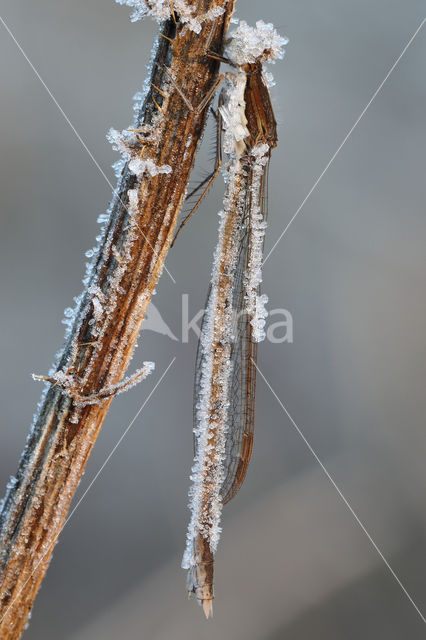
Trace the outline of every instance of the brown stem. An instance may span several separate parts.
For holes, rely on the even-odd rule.
[[[55,368],[72,379],[80,395],[94,397],[96,393],[119,382],[123,377],[131,358],[145,313],[169,248],[206,118],[206,111],[189,110],[175,86],[179,86],[193,106],[199,105],[217,80],[218,62],[204,55],[209,44],[219,51],[231,17],[235,0],[191,0],[200,16],[215,6],[223,6],[226,12],[214,22],[205,22],[200,34],[193,33],[171,19],[161,28],[165,37],[158,39],[149,92],[139,114],[138,127],[152,127],[147,142],[137,150],[137,156],[172,168],[171,173],[138,178],[124,167],[112,204],[110,219],[104,232],[103,241],[64,348]],[[48,566],[53,549],[66,518],[70,503],[112,400],[99,394],[100,403],[78,407],[59,385],[51,384],[41,403],[36,422],[29,436],[20,463],[15,484],[8,489],[0,517],[1,562],[0,567],[0,637],[4,640],[15,640],[20,637]],[[137,189],[137,207],[129,206],[129,190]],[[164,70],[165,64],[174,80],[172,84]]]

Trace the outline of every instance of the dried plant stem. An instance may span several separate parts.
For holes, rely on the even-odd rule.
[[[134,350],[141,324],[169,248],[206,118],[206,110],[190,110],[181,97],[178,86],[192,105],[198,106],[217,80],[218,62],[204,55],[206,45],[219,50],[233,10],[234,0],[193,0],[192,4],[201,16],[214,6],[224,7],[225,13],[214,21],[205,23],[199,35],[170,20],[162,26],[163,38],[158,39],[149,92],[141,109],[138,126],[152,131],[137,153],[138,159],[154,161],[156,166],[171,166],[171,172],[137,176],[125,165],[112,205],[111,216],[104,233],[104,238],[63,352],[58,360],[57,369],[66,381],[71,377],[78,392],[75,396],[59,384],[50,384],[21,459],[16,481],[8,490],[0,517],[1,564],[0,609],[0,637],[4,640],[16,640],[22,633],[39,587],[46,572],[53,549],[64,523],[73,496],[112,399],[104,390],[112,388],[122,380]],[[95,399],[98,392],[99,403],[82,402],[82,398]],[[137,206],[128,197],[136,188]]]

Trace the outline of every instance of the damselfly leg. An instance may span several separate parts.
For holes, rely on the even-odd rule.
[[[222,119],[219,108],[217,113],[212,111],[217,121],[216,148],[215,164],[212,172],[200,183],[197,186],[187,197],[188,200],[197,193],[200,189],[204,187],[203,192],[187,215],[185,217],[180,224],[171,244],[171,247],[173,247],[179,234],[184,226],[195,212],[203,201],[211,187],[215,181],[222,167]],[[219,107],[223,101],[223,97],[219,96]]]

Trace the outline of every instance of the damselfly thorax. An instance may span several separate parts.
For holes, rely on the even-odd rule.
[[[271,102],[270,95],[262,76],[262,72],[263,68],[260,62],[255,62],[257,63],[244,65],[243,70],[246,76],[246,83],[244,95],[245,109],[245,113],[247,120],[247,128],[249,132],[249,136],[244,141],[249,152],[256,145],[260,143],[266,143],[270,149],[276,148],[277,140],[277,126]]]

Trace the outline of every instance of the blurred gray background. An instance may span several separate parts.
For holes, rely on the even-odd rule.
[[[177,359],[64,529],[25,637],[35,639],[260,639],[270,640],[424,638],[425,625],[262,379],[258,380],[255,448],[247,479],[238,497],[224,509],[222,537],[217,555],[215,617],[207,623],[197,605],[186,602],[185,573],[179,568],[189,513],[186,506],[192,451],[192,380],[197,339],[192,332],[189,345],[145,330],[133,364],[155,359],[157,371],[142,385],[114,401],[78,491],[81,496],[173,357]],[[261,344],[259,362],[261,370],[420,609],[426,616],[426,466],[426,354],[425,77],[426,31],[422,29],[266,264],[263,283],[272,308],[285,307],[294,319],[294,344]],[[62,311],[80,291],[85,252],[94,244],[97,215],[105,210],[111,191],[4,27],[0,24],[1,229],[0,270],[1,292],[0,335],[1,370],[0,486],[14,473],[41,388],[30,379],[30,372],[46,373],[63,338]],[[281,140],[271,162],[268,252],[425,16],[423,1],[273,0],[238,0],[237,16],[253,23],[261,17],[290,38],[285,60],[272,67],[278,85],[272,91]],[[140,87],[156,30],[153,22],[130,24],[128,9],[108,0],[0,0],[0,13],[108,176],[117,157],[104,137],[108,127],[127,128],[132,116],[131,97]],[[221,179],[171,251],[167,263],[177,285],[164,273],[153,301],[175,336],[182,334],[181,296],[188,293],[190,317],[204,305],[223,186]],[[194,178],[208,169],[211,134],[208,130]]]

